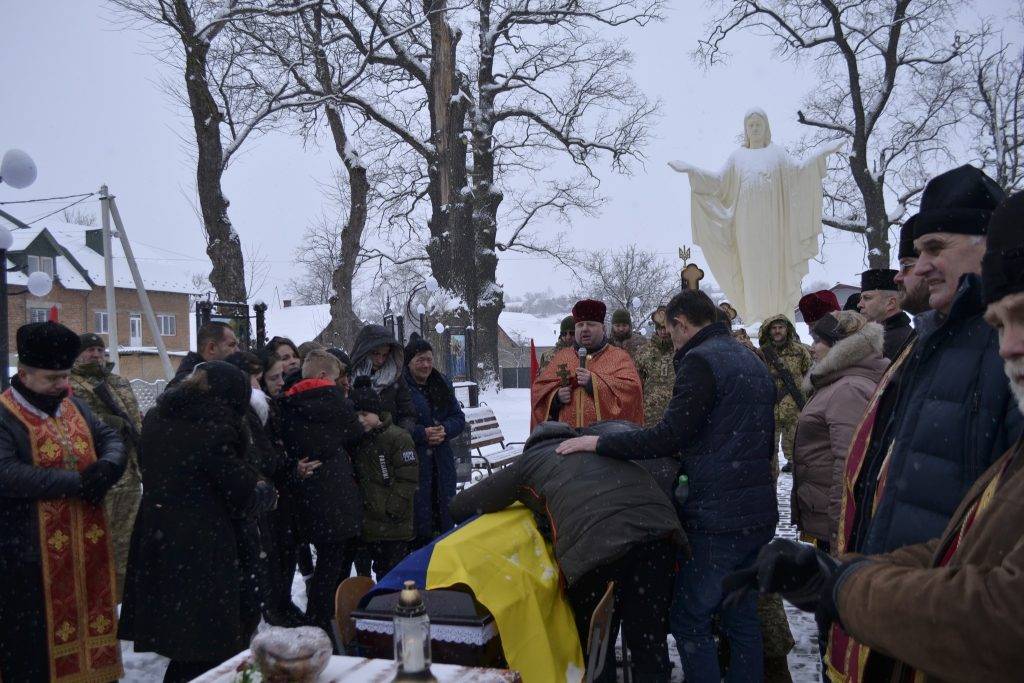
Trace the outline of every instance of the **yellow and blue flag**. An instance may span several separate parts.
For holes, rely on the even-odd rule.
[[[373,595],[400,590],[407,579],[429,590],[465,585],[493,616],[509,666],[520,673],[524,683],[580,682],[584,674],[584,661],[572,611],[561,587],[558,567],[551,547],[539,533],[530,510],[518,504],[502,511],[476,517],[405,558],[362,600],[364,605]]]

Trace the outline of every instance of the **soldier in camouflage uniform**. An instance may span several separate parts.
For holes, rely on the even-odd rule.
[[[775,445],[782,439],[782,451],[787,461],[792,461],[795,438],[796,425],[804,398],[800,392],[800,386],[812,363],[809,349],[800,342],[793,324],[785,315],[778,315],[764,321],[759,331],[759,345],[766,358],[768,367],[776,383],[775,427]],[[787,387],[782,375],[772,362],[773,354],[788,372],[801,399],[799,404]],[[773,473],[778,477],[778,456],[777,450],[773,457]]]
[[[626,351],[636,364],[639,352],[648,344],[643,337],[634,333],[630,313],[624,309],[618,309],[612,313],[611,321],[612,325],[608,343]]]
[[[103,500],[112,540],[116,578],[117,601],[121,600],[131,534],[141,498],[141,481],[138,464],[137,440],[141,430],[141,414],[137,401],[127,380],[109,371],[106,364],[106,343],[99,335],[88,333],[80,336],[81,345],[80,354],[71,373],[70,382],[75,396],[84,401],[98,418],[117,431],[124,442],[127,459],[126,469],[119,482],[112,487]]]
[[[572,315],[566,317],[561,321],[559,337],[554,347],[543,353],[539,361],[539,371],[543,371],[557,352],[562,349],[572,345],[575,337],[575,322]]]
[[[650,316],[655,325],[655,332],[650,342],[640,349],[635,358],[637,369],[643,388],[645,424],[649,426],[657,424],[663,416],[671,398],[675,381],[674,348],[666,326],[665,307],[661,306]]]

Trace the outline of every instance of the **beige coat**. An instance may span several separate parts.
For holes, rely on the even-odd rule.
[[[794,455],[791,519],[801,532],[834,546],[838,530],[846,457],[853,434],[877,385],[889,363],[882,355],[884,340],[884,329],[876,323],[870,323],[857,332],[837,343],[824,358],[813,366],[804,381],[803,392],[811,397],[798,418]]]
[[[876,651],[894,658],[924,674],[927,682],[1024,681],[1024,441],[1020,441],[981,476],[961,502],[941,538],[871,558],[867,566],[855,569],[840,585],[837,602],[842,623],[852,637]],[[992,480],[1002,475],[989,505],[975,520],[946,567],[936,568],[952,539],[959,534],[965,518]],[[870,673],[873,662],[869,659],[866,673]]]

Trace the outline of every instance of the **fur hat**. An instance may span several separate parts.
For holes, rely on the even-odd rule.
[[[417,333],[413,332],[407,344],[404,349],[404,357],[406,366],[416,355],[429,351],[433,352],[433,347],[427,340],[423,338]]]
[[[871,269],[864,271],[861,275],[861,291],[888,290],[896,291],[897,287],[895,280],[898,271],[890,269]]]
[[[69,370],[74,364],[80,351],[80,337],[65,326],[55,322],[48,321],[39,323],[29,323],[18,328],[16,335],[16,345],[20,364],[33,368],[49,370]]]
[[[611,321],[613,325],[618,324],[626,324],[632,326],[632,322],[630,314],[628,310],[620,308],[614,311],[612,315]]]
[[[572,310],[572,314],[575,325],[581,322],[595,322],[604,324],[607,311],[606,305],[600,301],[592,299],[585,299],[576,303]]]
[[[575,323],[575,318],[571,314],[561,320],[559,336],[562,336],[574,333]]]
[[[914,245],[914,232],[917,219],[916,214],[908,219],[901,227],[900,234],[900,239],[898,251],[898,259],[911,258],[916,258],[918,254]]]
[[[374,390],[369,376],[359,376],[355,381],[349,394],[349,398],[357,412],[365,412],[380,415],[383,409],[381,400],[378,394]]]
[[[992,303],[1012,294],[1024,292],[1024,192],[1018,192],[1007,199],[993,214],[989,227],[986,250],[982,265],[982,278],[985,302]]]
[[[969,165],[965,165],[935,177],[929,181],[922,195],[920,210],[914,225],[914,238],[918,239],[927,234],[942,232],[973,235],[986,235],[991,214],[1006,196],[1002,189],[980,169]]]
[[[798,307],[806,324],[812,325],[828,313],[841,310],[836,296],[831,290],[821,290],[806,295],[800,299]]]

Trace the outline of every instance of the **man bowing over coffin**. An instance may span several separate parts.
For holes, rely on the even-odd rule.
[[[18,370],[11,387],[0,395],[0,632],[0,680],[13,682],[102,683],[119,679],[123,674],[117,637],[112,544],[102,504],[105,495],[126,469],[124,447],[119,435],[92,414],[87,405],[70,396],[69,375],[79,351],[79,336],[61,324],[48,322],[23,325],[17,331]]]
[[[536,379],[531,392],[532,402],[531,429],[541,422],[551,420],[563,422],[575,428],[581,428],[603,420],[627,420],[643,426],[643,401],[641,384],[634,363],[627,352],[609,344],[605,332],[606,305],[600,301],[586,299],[576,303],[572,310],[575,327],[575,339],[573,345],[559,350]]]

